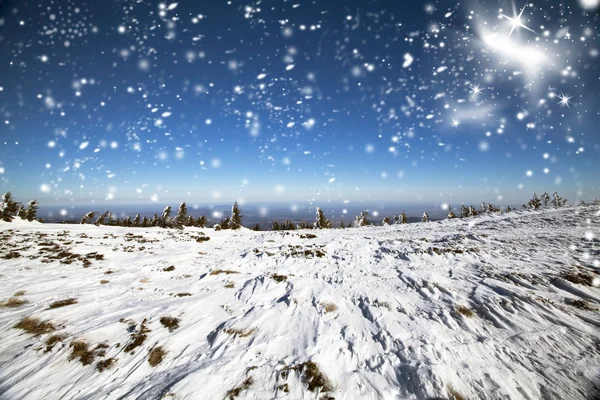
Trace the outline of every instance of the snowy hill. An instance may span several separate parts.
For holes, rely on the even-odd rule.
[[[426,398],[577,399],[594,392],[600,361],[600,231],[599,207],[581,207],[535,212],[522,212],[399,226],[285,232],[219,231],[193,228],[178,230],[0,222],[0,399],[117,399],[121,398],[212,399],[232,398],[247,399],[422,399]]]

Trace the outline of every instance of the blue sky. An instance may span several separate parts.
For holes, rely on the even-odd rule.
[[[414,204],[476,203],[521,204],[534,192],[559,191],[571,200],[600,197],[596,170],[600,142],[596,131],[599,121],[598,8],[584,8],[578,1],[526,3],[504,1],[438,2],[358,1],[311,1],[240,2],[236,1],[170,2],[87,2],[73,0],[32,3],[27,7],[16,1],[0,2],[0,191],[12,191],[19,200],[34,198],[47,205],[157,203],[187,201],[191,203],[268,202],[312,203],[374,201]]]

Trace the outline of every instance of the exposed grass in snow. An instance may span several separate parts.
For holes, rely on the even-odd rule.
[[[144,343],[148,337],[148,333],[151,332],[147,326],[147,319],[144,319],[141,323],[139,328],[137,332],[132,333],[130,336],[131,340],[124,349],[125,352],[131,352]]]
[[[241,272],[230,270],[217,269],[212,271],[211,271],[210,275],[217,275],[224,274],[228,275],[233,274],[238,274]]]
[[[241,392],[247,390],[254,382],[252,378],[253,377],[247,377],[240,385],[228,391],[225,397],[231,400],[232,400],[239,396]]]
[[[286,281],[288,277],[284,275],[274,274],[270,277],[274,280],[279,283],[282,282]]]
[[[48,309],[53,309],[63,307],[70,305],[77,304],[77,302],[78,302],[76,298],[68,298],[68,299],[56,301],[52,303],[48,306]]]
[[[235,337],[240,337],[242,338],[247,337],[255,333],[257,329],[245,329],[231,328],[227,328],[222,331],[225,333],[231,335]]]
[[[158,346],[151,349],[148,356],[148,363],[153,367],[157,366],[159,364],[163,361],[164,356],[166,355],[166,351],[160,346]]]
[[[474,311],[467,307],[462,305],[456,308],[456,312],[467,317],[473,317],[474,315]]]
[[[284,368],[280,373],[284,380],[288,378],[289,371],[295,371],[300,374],[303,382],[308,385],[308,390],[312,392],[319,390],[321,392],[329,392],[333,390],[332,386],[329,380],[319,369],[316,363],[310,361]]]
[[[55,326],[51,323],[47,321],[43,321],[38,318],[34,317],[26,317],[15,325],[14,328],[23,330],[33,335],[38,336],[44,334],[50,333],[56,330]]]
[[[27,300],[17,297],[13,297],[8,299],[8,300],[4,302],[0,302],[0,307],[10,308],[14,308],[19,307],[27,303]]]
[[[160,319],[160,323],[171,332],[172,332],[179,327],[179,323],[180,321],[179,319],[174,317],[167,316],[165,317],[161,317]]]
[[[54,347],[57,343],[60,343],[64,341],[65,337],[64,335],[52,335],[46,339],[45,344],[46,345],[45,352],[51,352]]]

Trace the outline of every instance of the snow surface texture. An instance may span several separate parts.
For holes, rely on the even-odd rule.
[[[517,212],[430,223],[345,229],[286,232],[220,231],[194,228],[175,230],[13,222],[0,224],[0,301],[6,302],[0,311],[0,399],[98,399],[139,398],[208,399],[231,398],[271,399],[276,398],[311,399],[447,398],[460,395],[465,398],[516,399],[576,399],[593,392],[600,366],[600,292],[598,274],[600,212],[596,206],[532,212]],[[28,316],[52,323],[55,331],[37,335],[13,327]],[[148,362],[150,351],[159,347],[166,353],[154,359],[155,367]],[[178,318],[178,325],[168,328],[159,321],[163,317]],[[52,302],[75,298],[77,303],[51,308]]]

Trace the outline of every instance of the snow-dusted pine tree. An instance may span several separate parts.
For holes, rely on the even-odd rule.
[[[168,227],[171,221],[171,216],[170,218],[171,212],[171,206],[166,206],[160,218],[159,226],[164,227]]]
[[[424,222],[430,222],[430,220],[429,216],[427,212],[424,212],[422,216],[422,217],[421,221]]]
[[[452,210],[452,208],[450,205],[448,208],[448,212],[447,217],[448,219],[452,219],[456,218],[456,216]],[[482,205],[484,204],[483,202]]]
[[[316,220],[314,224],[314,228],[319,229],[324,229],[331,228],[331,222],[326,218],[325,217],[323,212],[321,208],[317,208],[316,213]]]
[[[557,192],[554,192],[552,202],[555,207],[561,207],[566,205],[567,201],[567,199],[564,199],[560,196],[559,196]]]
[[[111,212],[107,211],[106,212],[98,217],[94,223],[96,226],[103,225],[106,223],[106,219],[109,218]]]
[[[357,217],[356,215],[355,226],[360,227],[366,226],[370,224],[369,220],[368,219],[368,212],[366,211],[362,211]]]
[[[461,206],[461,218],[465,218],[469,216],[469,210],[464,204],[462,205]]]
[[[550,195],[546,192],[545,191],[541,198],[544,207],[548,207],[548,206],[550,202]]]
[[[529,208],[536,210],[540,208],[541,206],[541,201],[539,197],[538,197],[536,193],[534,193],[533,197],[529,200],[528,204]]]
[[[96,212],[88,212],[88,213],[84,215],[80,222],[82,224],[87,224],[91,222],[91,218],[92,220],[96,214]]]
[[[18,205],[13,199],[11,192],[8,192],[3,195],[2,201],[2,205],[0,211],[0,216],[3,220],[7,222],[11,222],[15,214],[18,210]]]
[[[239,206],[237,201],[235,201],[233,206],[232,207],[232,211],[231,216],[229,222],[229,228],[232,229],[236,230],[241,228],[242,226],[242,216],[240,211]]]
[[[37,200],[33,200],[28,203],[28,206],[26,214],[26,220],[31,221],[35,220],[37,214],[38,208],[38,204]]]
[[[400,222],[401,224],[405,224],[409,221],[407,221],[407,216],[405,212],[404,211],[400,213]]]
[[[197,226],[201,228],[205,228],[205,226],[207,222],[207,220],[205,216],[202,216],[198,218],[196,224],[197,222]]]
[[[136,214],[136,215],[132,223],[133,226],[135,227],[139,227],[141,223],[141,219],[140,214]]]
[[[178,212],[175,218],[176,221],[179,226],[183,226],[185,223],[187,219],[187,207],[185,202],[182,202],[178,208]]]
[[[390,218],[386,217],[382,220],[382,225],[385,226],[391,225],[390,224]]]

